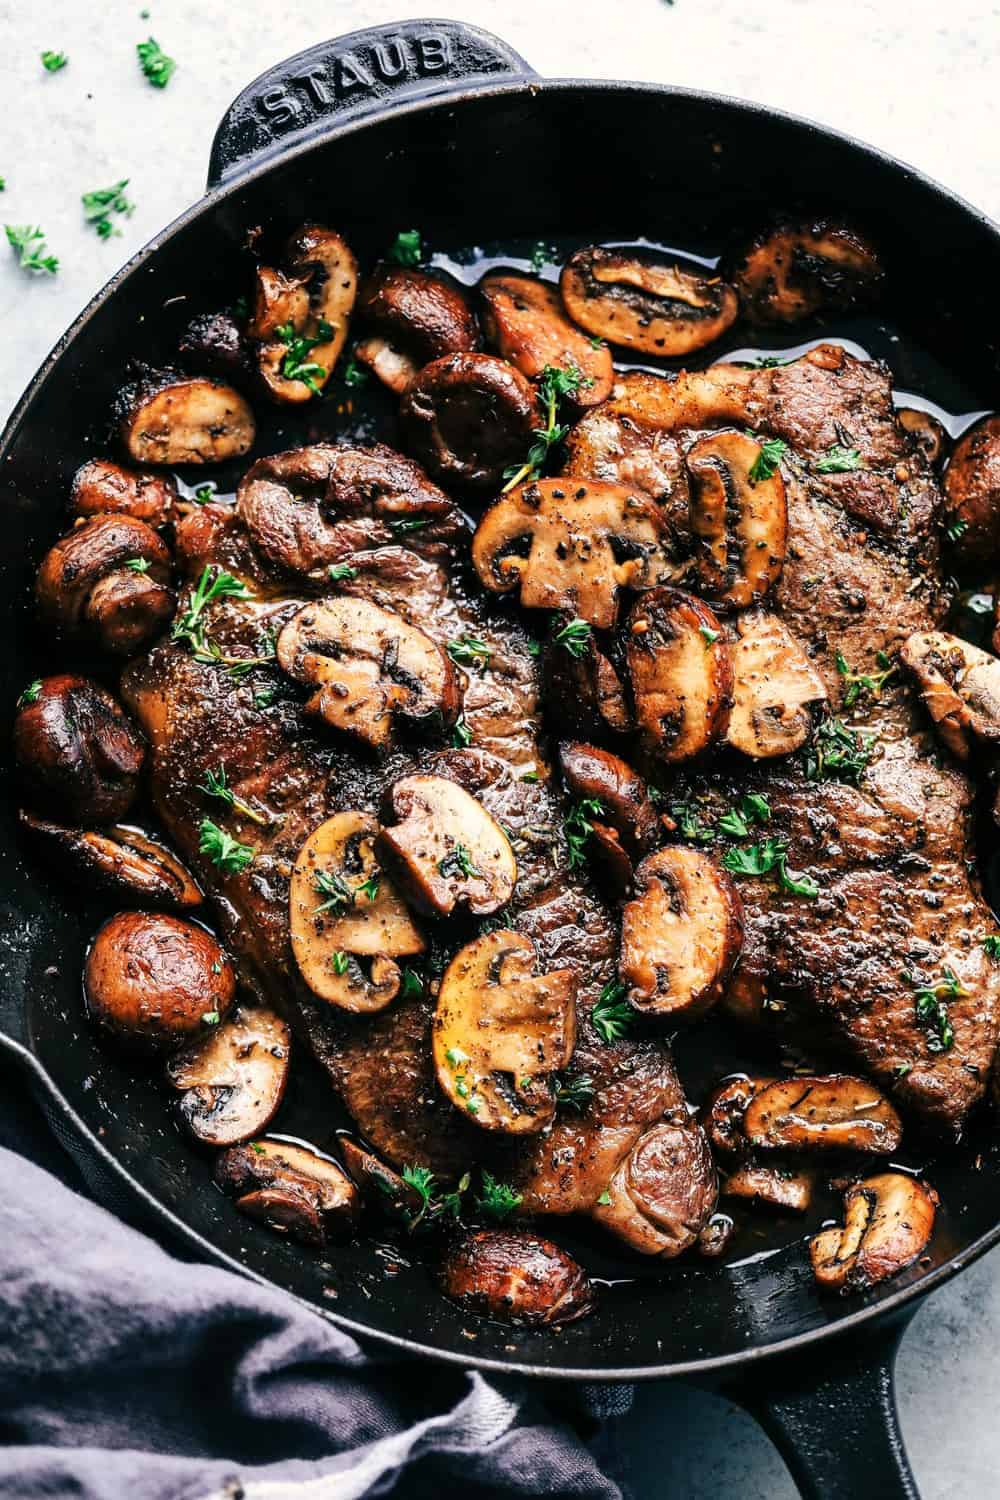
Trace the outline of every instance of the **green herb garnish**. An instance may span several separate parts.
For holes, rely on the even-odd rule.
[[[220,598],[232,598],[247,599],[250,595],[246,585],[229,573],[211,564],[205,566],[191,597],[190,602],[174,624],[171,639],[177,642],[184,642],[198,659],[218,660],[220,654],[211,650],[205,636],[202,615],[208,604]]]
[[[898,667],[884,651],[876,652],[876,663],[880,670],[876,673],[852,673],[843,654],[838,650],[835,656],[836,669],[845,682],[843,698],[843,707],[852,708],[862,693],[868,693],[874,698],[880,697],[882,690],[887,682],[897,673]]]
[[[830,447],[824,456],[814,462],[812,466],[814,472],[820,474],[850,472],[865,468],[859,449],[836,444]]]
[[[576,659],[582,658],[586,653],[591,640],[592,628],[588,622],[575,617],[559,630],[554,637],[555,644],[560,646]]]
[[[63,51],[45,50],[40,55],[43,67],[47,72],[54,73],[63,69],[68,64],[68,56]]]
[[[451,737],[451,745],[456,748],[465,748],[472,742],[472,733],[468,725],[464,714],[460,714],[453,727]]]
[[[993,961],[1000,961],[1000,934],[995,934],[986,937],[982,943],[982,947],[985,954]]]
[[[416,229],[399,231],[392,245],[387,252],[386,259],[402,266],[413,267],[418,265],[423,257],[422,238],[420,231]]]
[[[215,1026],[219,1024],[220,1020],[220,1014],[218,1010],[214,1010],[203,1013],[201,1017],[202,1023],[208,1026]]]
[[[400,992],[401,998],[416,998],[422,995],[424,990],[424,983],[421,977],[413,970],[407,967],[402,970]]]
[[[327,321],[321,319],[318,324],[316,337],[297,333],[290,321],[280,325],[276,330],[278,338],[288,347],[282,358],[280,372],[284,379],[302,382],[313,395],[321,395],[321,386],[317,380],[326,380],[328,369],[308,357],[312,350],[331,339],[334,330]]]
[[[961,538],[969,529],[969,523],[960,519],[946,527],[945,534],[949,541],[953,543],[958,542]]]
[[[369,371],[357,362],[356,358],[352,355],[342,369],[341,376],[345,385],[352,389],[363,386],[369,381]]]
[[[38,701],[42,690],[42,683],[41,679],[35,679],[23,690],[17,700],[16,707],[22,709],[33,704]]]
[[[787,450],[787,444],[780,438],[762,439],[752,432],[748,432],[748,436],[755,442],[759,444],[760,452],[748,472],[749,483],[753,486],[772,478],[779,468],[780,462]]]
[[[463,843],[457,843],[455,847],[438,862],[438,869],[441,875],[446,878],[453,876],[465,879],[473,878],[480,879],[486,879],[473,863],[470,850]]]
[[[269,820],[232,791],[228,783],[225,767],[220,764],[217,770],[207,770],[203,781],[197,788],[207,796],[215,798],[241,815],[261,826],[266,826]]]
[[[129,179],[124,179],[109,188],[93,190],[81,195],[85,219],[92,224],[101,239],[106,239],[121,232],[111,222],[110,215],[114,213],[130,216],[134,210],[134,204],[124,196],[124,190],[128,185]]]
[[[593,1078],[588,1074],[581,1074],[571,1077],[557,1077],[555,1091],[556,1103],[581,1112],[593,1098],[594,1092]]]
[[[586,863],[586,845],[593,831],[592,818],[600,816],[604,811],[602,803],[597,798],[587,798],[577,802],[564,819],[563,826],[568,851],[568,866],[570,870],[585,868]]]
[[[820,724],[806,756],[806,776],[811,781],[834,780],[858,786],[874,752],[877,734],[852,729],[839,718],[829,718]]]
[[[6,224],[5,231],[8,242],[17,254],[20,269],[36,273],[56,274],[59,266],[58,257],[41,254],[46,248],[44,231],[40,228],[26,225],[18,226]]]
[[[342,976],[347,972],[349,965],[349,959],[347,953],[339,949],[332,955],[330,960],[333,971],[337,976]]]
[[[141,558],[133,558],[127,560],[124,565],[129,570],[137,574],[145,575],[149,572],[150,564],[148,560]]]
[[[255,856],[254,847],[240,843],[210,819],[204,818],[199,825],[200,842],[199,850],[209,858],[214,865],[227,875],[239,874],[251,864]]]
[[[968,992],[960,982],[951,968],[945,966],[942,970],[943,978],[929,985],[919,985],[916,977],[908,973],[903,976],[911,984],[917,985],[915,997],[915,1011],[917,1022],[928,1032],[927,1047],[930,1052],[937,1053],[949,1050],[954,1044],[954,1031],[948,1015],[947,1003],[952,999],[968,996]]]
[[[327,898],[315,908],[314,915],[318,915],[329,910],[339,914],[342,909],[354,903],[354,893],[339,874],[330,871],[318,870],[314,875],[312,888],[315,893]]]
[[[342,563],[329,566],[328,572],[330,581],[334,583],[345,581],[352,581],[358,577],[358,570],[349,564]]]
[[[623,1037],[628,1031],[635,1014],[630,1005],[624,1000],[625,986],[617,981],[611,981],[603,987],[598,1001],[591,1010],[591,1019],[595,1029],[603,1042],[610,1044]]]
[[[741,876],[761,876],[773,872],[777,874],[780,890],[814,900],[819,895],[819,888],[809,876],[795,877],[789,872],[787,866],[787,842],[780,838],[770,838],[750,846],[735,847],[726,851],[721,860],[723,867],[731,873]]]
[[[530,262],[533,271],[540,272],[547,263],[555,264],[558,260],[558,252],[555,246],[539,240],[535,244],[531,253]]]
[[[569,424],[560,424],[557,420],[559,406],[562,400],[593,384],[593,378],[585,378],[576,366],[572,365],[567,368],[546,365],[538,381],[536,397],[545,419],[545,426],[534,429],[535,442],[530,448],[525,463],[506,470],[503,477],[507,481],[501,493],[506,493],[522,482],[539,478],[551,451],[569,432]]]
[[[156,88],[162,89],[166,87],[176,68],[176,61],[164,53],[154,38],[150,37],[146,42],[137,44],[137,55],[143,73],[149,83]]]
[[[515,1212],[523,1200],[523,1195],[508,1185],[496,1179],[484,1168],[481,1173],[482,1181],[482,1194],[476,1198],[476,1208],[483,1215],[497,1222],[502,1222]]]
[[[464,667],[483,669],[490,663],[491,651],[489,645],[480,639],[468,635],[446,641],[447,653],[453,662]]]

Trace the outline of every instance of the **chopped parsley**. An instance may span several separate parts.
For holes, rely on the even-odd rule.
[[[771,812],[769,804],[764,796],[752,793],[742,796],[738,809],[730,809],[718,820],[717,832],[729,837],[740,838],[748,837],[751,831],[751,825],[755,823],[765,823],[770,820]]]
[[[554,637],[555,644],[560,646],[576,659],[582,658],[586,653],[590,643],[592,634],[592,627],[588,622],[575,617],[559,630]]]
[[[352,581],[358,577],[358,570],[349,564],[342,563],[329,566],[328,572],[330,581],[334,583],[346,581]]]
[[[329,871],[317,870],[314,876],[312,889],[317,894],[327,898],[315,908],[314,916],[332,909],[337,914],[344,908],[354,904],[355,894],[338,873]]]
[[[569,425],[557,422],[559,406],[562,400],[593,384],[593,378],[584,376],[577,366],[571,364],[568,368],[546,365],[538,381],[536,397],[545,419],[545,426],[533,429],[536,440],[529,450],[526,461],[521,466],[514,466],[505,471],[503,476],[506,481],[502,493],[508,492],[520,483],[540,477],[551,450],[560,443],[569,431]]]
[[[417,519],[406,519],[389,522],[389,528],[395,536],[403,536],[415,533],[426,528],[430,523],[426,517]]]
[[[843,654],[838,650],[835,657],[836,669],[845,682],[845,689],[843,695],[843,707],[852,708],[862,693],[868,693],[874,698],[878,698],[887,682],[897,673],[898,667],[884,651],[876,652],[876,663],[880,670],[875,673],[852,673]]]
[[[196,488],[192,497],[193,501],[201,506],[209,503],[214,499],[216,492],[216,487],[214,482],[206,482]]]
[[[820,474],[851,472],[865,467],[859,450],[835,443],[829,448],[824,456],[817,460],[812,466],[815,473]]]
[[[523,1195],[508,1185],[496,1179],[484,1168],[481,1173],[482,1181],[482,1193],[475,1200],[477,1210],[486,1217],[498,1222],[502,1222],[515,1212],[523,1200]]]
[[[561,1077],[557,1079],[555,1093],[556,1103],[581,1112],[594,1097],[594,1079],[588,1074],[580,1074],[572,1077]]]
[[[424,983],[421,977],[412,969],[405,967],[402,971],[400,994],[402,998],[416,998],[422,995],[424,990]]]
[[[347,953],[341,950],[337,950],[331,957],[330,963],[334,973],[339,976],[343,976],[347,972],[349,965],[349,959]]]
[[[56,256],[42,254],[46,249],[44,232],[41,228],[28,225],[19,226],[6,224],[5,231],[8,242],[19,258],[18,262],[20,269],[36,273],[57,274],[59,263]]]
[[[753,845],[730,848],[722,857],[721,863],[726,870],[738,876],[760,876],[774,872],[778,877],[779,887],[782,891],[814,900],[819,895],[819,888],[809,876],[795,877],[787,869],[787,842],[780,838],[770,838]]]
[[[402,266],[413,267],[418,265],[423,258],[422,233],[416,229],[399,231],[392,245],[387,252],[386,259]]]
[[[62,70],[68,64],[68,56],[64,52],[52,50],[43,50],[40,56],[43,68],[48,72],[54,73]]]
[[[928,1032],[927,1047],[930,1052],[938,1053],[950,1050],[954,1043],[954,1032],[948,1013],[947,1004],[951,999],[967,996],[968,992],[958,979],[953,970],[945,965],[942,970],[943,977],[935,983],[920,986],[916,977],[909,973],[904,973],[903,978],[916,987],[915,1002],[915,1012],[917,1023]]]
[[[460,714],[453,727],[451,737],[451,743],[454,748],[465,748],[472,742],[472,733],[468,725],[464,714]]]
[[[591,1019],[595,1029],[603,1042],[610,1044],[624,1036],[628,1031],[635,1014],[631,1007],[625,1000],[625,986],[617,981],[610,981],[602,990],[598,1001],[591,1010]]]
[[[1000,934],[995,934],[987,936],[983,941],[982,946],[983,950],[987,957],[994,961],[1000,961]]]
[[[453,876],[465,879],[473,878],[484,879],[482,873],[473,863],[470,850],[463,843],[457,843],[455,847],[438,862],[438,869],[441,875],[446,878]]]
[[[780,462],[787,450],[787,444],[779,438],[762,439],[752,432],[746,434],[755,442],[759,444],[760,451],[748,472],[749,483],[753,486],[772,478],[779,468]]]
[[[129,216],[134,212],[134,205],[125,195],[124,190],[128,185],[129,179],[123,179],[111,187],[84,192],[81,196],[85,219],[92,224],[100,238],[105,239],[121,233],[113,224],[110,217],[112,213]]]
[[[313,349],[331,340],[334,332],[332,325],[324,319],[319,319],[316,336],[297,334],[291,322],[282,323],[276,330],[278,338],[286,345],[287,351],[281,358],[280,372],[284,379],[302,382],[313,395],[321,395],[321,385],[317,382],[326,380],[329,372],[326,367],[308,358]]]
[[[351,388],[363,387],[369,380],[369,372],[357,362],[356,358],[352,355],[344,366],[342,372],[342,378],[345,385]]]
[[[480,639],[468,635],[446,641],[447,654],[455,664],[465,667],[483,669],[489,664],[491,653],[489,645]]]
[[[453,1191],[446,1193],[439,1193],[435,1174],[425,1167],[407,1165],[402,1168],[402,1180],[416,1196],[418,1201],[417,1211],[409,1216],[408,1227],[412,1232],[422,1223],[446,1215],[457,1218],[461,1208],[461,1196],[467,1191],[470,1181],[469,1173],[463,1176]]]
[[[702,821],[698,810],[689,800],[669,804],[669,812],[681,837],[695,842],[708,843],[714,839],[714,830]]]
[[[706,646],[710,646],[719,639],[721,632],[705,625],[700,625],[699,631],[705,642]]]
[[[220,655],[210,648],[204,632],[203,613],[209,603],[222,598],[246,599],[250,596],[246,585],[229,573],[211,564],[205,566],[192,594],[189,604],[175,622],[171,636],[172,641],[186,643],[193,654],[199,660],[218,660]]]
[[[200,840],[198,849],[209,858],[214,865],[227,875],[239,874],[251,864],[255,856],[254,847],[240,843],[210,819],[206,818],[199,823]]]
[[[540,272],[546,264],[555,264],[558,260],[558,252],[555,246],[539,240],[535,244],[531,253],[530,262],[533,271]]]
[[[38,701],[42,690],[42,683],[41,679],[35,679],[23,690],[17,700],[16,707],[22,709],[33,704]]]
[[[355,903],[360,896],[364,896],[369,903],[374,903],[377,897],[380,884],[380,871],[374,869],[369,876],[357,886],[354,895]]]
[[[150,85],[160,89],[166,88],[177,66],[175,60],[164,53],[155,39],[149,37],[147,41],[137,44],[136,49],[139,63],[143,73]]]
[[[873,732],[864,732],[850,728],[840,718],[829,718],[819,726],[806,757],[806,776],[811,781],[834,780],[858,786],[874,752],[877,735]]]
[[[567,862],[570,870],[585,868],[586,863],[586,845],[593,831],[592,819],[601,815],[604,810],[601,801],[595,798],[586,798],[577,802],[564,819],[563,826],[567,847]]]
[[[609,1191],[605,1189],[596,1200],[599,1205],[603,1206],[607,1206],[611,1204],[611,1196]]]
[[[949,541],[953,543],[958,542],[961,538],[969,529],[969,523],[960,519],[946,527],[945,534]]]
[[[215,798],[238,813],[261,826],[266,826],[269,820],[232,791],[228,783],[226,769],[221,763],[216,770],[207,770],[203,782],[199,784],[198,789],[207,796]]]
[[[218,1010],[213,1010],[202,1013],[201,1020],[204,1025],[211,1026],[215,1026],[219,1024],[220,1020],[220,1014]]]

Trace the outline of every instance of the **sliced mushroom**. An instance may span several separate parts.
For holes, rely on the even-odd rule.
[[[23,810],[18,814],[21,825],[44,849],[63,875],[77,882],[84,882],[87,890],[107,892],[119,899],[130,899],[182,909],[200,905],[204,898],[203,893],[187,869],[171,851],[139,830],[120,824],[98,830],[69,827],[37,817]]]
[[[626,733],[632,728],[632,717],[621,676],[592,631],[568,647],[559,636],[572,617],[555,616],[544,651],[543,664],[544,681],[543,704],[554,732],[573,734],[583,738]]]
[[[304,225],[294,234],[287,247],[287,272],[264,266],[258,270],[253,314],[246,335],[259,343],[259,371],[264,384],[272,398],[284,404],[306,402],[323,389],[333,371],[347,337],[351,314],[357,293],[358,269],[353,253],[338,233],[318,225]]]
[[[742,1131],[753,1148],[793,1150],[839,1150],[884,1155],[894,1152],[902,1140],[902,1123],[895,1109],[877,1088],[863,1079],[842,1074],[823,1076],[800,1076],[767,1084],[755,1092],[744,1113]]]
[[[400,419],[407,447],[439,482],[482,491],[499,489],[506,471],[523,463],[534,440],[539,414],[532,386],[519,371],[501,359],[481,353],[459,353],[437,359],[424,366],[409,385],[401,402]]]
[[[394,716],[403,717],[415,725],[443,731],[456,717],[460,699],[454,672],[448,657],[428,635],[396,614],[359,597],[322,600],[304,607],[281,629],[276,646],[278,663],[289,676],[316,689],[305,705],[306,711],[379,750],[389,744]]]
[[[199,926],[175,916],[125,911],[110,918],[98,931],[87,957],[84,975],[85,997],[90,1018],[108,1038],[139,1052],[158,1053],[170,1050],[227,1017],[235,995],[235,976],[231,965],[215,938]]]
[[[601,811],[594,814],[591,832],[594,854],[602,867],[614,894],[622,895],[632,879],[633,867],[658,841],[661,826],[643,779],[620,757],[594,746],[577,742],[563,742],[559,748],[559,759],[565,785],[576,799],[599,802]]]
[[[644,859],[635,873],[636,897],[625,904],[622,914],[622,940],[619,970],[632,1005],[645,1014],[688,1020],[702,1016],[717,1000],[740,954],[743,938],[743,918],[741,901],[730,876],[703,851],[682,847],[664,848]]]
[[[787,548],[787,506],[784,483],[779,469],[762,470],[763,451],[759,442],[739,431],[725,430],[702,437],[687,451],[686,462],[690,483],[690,523],[696,547],[699,586],[717,608],[742,609],[761,601],[781,575]]]
[[[308,1245],[320,1248],[333,1241],[349,1237],[360,1214],[360,1198],[357,1190],[338,1163],[306,1147],[290,1145],[278,1140],[264,1139],[228,1148],[217,1160],[214,1180],[224,1191],[236,1197],[236,1208],[280,1233],[286,1233]]]
[[[160,526],[170,517],[177,498],[176,486],[171,476],[163,476],[129,469],[109,460],[93,459],[83,464],[74,475],[70,493],[70,508],[74,517],[83,518],[101,514],[123,514],[154,527]]]
[[[402,778],[392,786],[385,822],[377,841],[378,854],[395,876],[409,901],[418,911],[430,916],[447,916],[459,905],[464,905],[472,915],[487,916],[508,903],[518,876],[516,862],[507,836],[478,800],[454,781],[441,776],[417,774]]]
[[[747,1106],[757,1090],[765,1085],[769,1080],[738,1075],[723,1081],[711,1095],[702,1112],[702,1120],[713,1148],[720,1152],[735,1155],[745,1154],[749,1146],[742,1126]]]
[[[178,343],[179,358],[185,369],[197,374],[234,382],[237,386],[256,383],[252,380],[255,370],[253,356],[242,329],[234,316],[227,312],[211,312],[197,315],[187,326]]]
[[[478,343],[477,328],[462,292],[451,279],[437,272],[386,264],[381,264],[362,286],[358,304],[358,317],[371,332],[356,345],[355,357],[370,368],[393,392],[401,395],[418,371],[426,364],[448,354],[474,351]]]
[[[925,409],[901,408],[896,411],[896,418],[899,425],[911,438],[930,466],[936,469],[942,466],[950,448],[950,436],[941,422]]]
[[[994,746],[1000,741],[1000,659],[956,636],[938,630],[911,634],[899,653],[900,662],[915,676],[924,703],[942,740],[959,759],[968,760],[975,739]]]
[[[738,261],[733,277],[745,313],[758,322],[794,323],[819,314],[848,310],[871,302],[879,290],[884,276],[877,253],[867,240],[846,225],[823,220],[810,223],[782,224],[759,235]]]
[[[298,968],[312,992],[343,1010],[366,1013],[383,1009],[399,992],[402,976],[396,959],[424,952],[425,944],[396,889],[375,858],[374,842],[378,824],[372,816],[352,810],[335,814],[317,827],[299,850],[289,888],[291,944]],[[370,960],[367,974],[361,960]]]
[[[717,1200],[717,1176],[704,1131],[686,1116],[656,1125],[645,1131],[619,1166],[604,1193],[590,1211],[592,1217],[640,1253],[670,1260],[693,1246],[715,1211]]]
[[[826,685],[804,650],[777,616],[757,610],[741,615],[736,624],[738,638],[732,648],[733,703],[725,739],[730,746],[757,760],[791,754],[806,742],[812,731],[814,710],[828,699]]]
[[[175,596],[170,587],[170,553],[160,537],[145,523],[125,515],[98,515],[77,525],[44,556],[36,581],[36,596],[42,620],[59,636],[69,639],[87,636],[115,655],[131,655],[163,630],[175,610]]]
[[[517,1135],[540,1132],[556,1113],[553,1075],[569,1063],[575,1040],[577,979],[571,968],[536,975],[536,954],[530,939],[513,931],[501,930],[483,935],[461,949],[451,961],[441,982],[433,1029],[433,1054],[438,1083],[453,1104],[483,1129]]]
[[[741,1163],[722,1180],[720,1190],[722,1196],[739,1198],[756,1203],[763,1203],[780,1210],[801,1213],[805,1212],[811,1204],[815,1187],[815,1174],[803,1169],[751,1161]]]
[[[740,308],[735,290],[720,278],[681,269],[677,263],[639,251],[589,247],[576,251],[565,264],[560,279],[561,296],[571,319],[590,333],[618,345],[653,355],[677,357],[702,348],[719,338],[734,322]]]
[[[207,1145],[220,1148],[238,1145],[267,1128],[281,1104],[288,1079],[291,1037],[286,1023],[273,1012],[262,1008],[242,1010],[222,1023],[210,1027],[206,1035],[173,1056],[166,1065],[168,1083],[181,1093],[179,1111],[183,1123],[195,1139]]]
[[[594,1289],[582,1268],[564,1251],[550,1241],[525,1231],[481,1230],[469,1234],[448,1249],[441,1267],[441,1286],[445,1295],[464,1309],[502,1322],[531,1327],[551,1327],[574,1321],[591,1311],[595,1304]]]
[[[928,1184],[898,1172],[886,1172],[851,1185],[844,1196],[845,1227],[825,1229],[811,1239],[809,1249],[813,1273],[820,1288],[848,1293],[867,1289],[898,1273],[920,1256],[930,1240],[939,1199]]]
[[[226,382],[165,370],[148,372],[121,391],[115,409],[121,441],[129,457],[138,464],[169,465],[222,463],[247,453],[256,437],[254,416],[244,397]]]
[[[957,443],[944,475],[946,509],[945,520],[957,555],[965,561],[995,563],[1000,552],[1000,415],[992,415],[976,424]]]
[[[578,370],[584,378],[572,400],[582,410],[602,403],[610,393],[614,372],[609,347],[584,335],[566,317],[558,289],[535,278],[511,273],[491,273],[480,282],[482,318],[487,339],[501,355],[529,379],[538,379],[547,367]]]
[[[414,1188],[408,1185],[399,1174],[385,1164],[380,1158],[345,1135],[338,1137],[338,1145],[345,1168],[366,1203],[394,1218],[404,1218],[419,1211],[420,1199]]]
[[[615,625],[621,590],[650,588],[671,570],[662,549],[666,538],[665,521],[653,501],[620,485],[596,481],[548,479],[525,484],[500,498],[482,517],[472,543],[472,558],[483,587],[494,593],[507,593],[520,586],[520,602],[524,608],[564,610],[600,629]]]
[[[14,753],[21,782],[30,798],[40,807],[83,824],[112,822],[125,816],[138,794],[139,776],[145,757],[145,741],[115,699],[95,682],[81,676],[61,675],[42,679],[37,689],[21,701],[14,726]]]
[[[698,755],[726,734],[733,689],[732,655],[717,616],[697,598],[671,587],[659,587],[644,594],[634,605],[626,626],[627,659],[635,709],[636,725],[649,753],[670,764]]]

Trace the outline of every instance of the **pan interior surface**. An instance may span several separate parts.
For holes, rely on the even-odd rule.
[[[897,384],[956,412],[989,408],[998,359],[989,309],[1000,266],[1000,237],[970,210],[891,162],[805,125],[715,100],[646,88],[560,85],[499,88],[386,116],[312,146],[190,213],[91,308],[12,428],[0,469],[6,523],[0,545],[5,643],[0,664],[8,721],[24,683],[63,664],[36,632],[30,589],[37,562],[62,526],[70,477],[86,456],[108,452],[111,401],[130,358],[167,363],[180,327],[196,312],[232,301],[248,284],[247,233],[259,227],[269,242],[307,219],[340,227],[366,265],[404,228],[418,226],[431,249],[446,250],[470,274],[499,245],[647,239],[711,258],[779,211],[846,217],[861,223],[883,249],[890,292],[884,320],[829,326],[829,336],[850,338],[892,364]],[[127,1067],[95,1046],[84,1015],[79,980],[86,946],[106,909],[89,908],[27,858],[15,834],[16,791],[8,782],[2,831],[4,922],[0,1026],[28,1048],[76,1115],[139,1186],[213,1251],[358,1327],[469,1363],[483,1361],[553,1373],[651,1374],[730,1359],[829,1329],[862,1309],[876,1310],[968,1253],[996,1229],[1000,1166],[980,1126],[953,1152],[929,1146],[909,1164],[925,1166],[943,1204],[929,1259],[868,1295],[846,1301],[817,1294],[803,1250],[804,1224],[788,1220],[741,1241],[735,1261],[649,1266],[578,1226],[549,1221],[550,1232],[600,1280],[598,1313],[557,1333],[529,1333],[467,1318],[439,1296],[422,1261],[403,1246],[364,1239],[319,1254],[247,1224],[211,1184],[209,1160],[180,1136],[166,1092],[154,1075]],[[263,424],[258,453],[349,434],[392,441],[392,405],[377,393],[348,412],[327,401],[303,417],[271,412]],[[301,1058],[277,1130],[327,1146],[344,1120],[323,1080]],[[691,1091],[746,1061],[720,1023],[710,1022],[680,1045],[681,1071]],[[225,493],[240,467],[209,475]]]

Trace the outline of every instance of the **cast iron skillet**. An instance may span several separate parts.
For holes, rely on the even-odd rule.
[[[540,79],[500,40],[456,22],[409,21],[318,46],[260,77],[233,104],[215,137],[207,196],[141,252],[91,303],[38,372],[6,430],[0,450],[0,610],[0,702],[11,706],[26,680],[56,664],[38,651],[29,587],[41,554],[61,529],[68,482],[86,453],[105,451],[107,410],[127,359],[167,355],[180,312],[226,302],[247,282],[244,246],[247,229],[284,230],[309,217],[343,226],[364,265],[403,227],[417,224],[438,244],[468,244],[495,236],[655,237],[710,253],[729,238],[735,219],[759,224],[776,205],[847,214],[873,231],[887,260],[893,319],[924,351],[921,370],[907,368],[907,343],[896,360],[900,385],[920,388],[928,370],[957,369],[969,385],[955,400],[994,407],[997,360],[993,291],[1000,280],[1000,231],[952,195],[882,154],[817,126],[737,101],[655,86]],[[974,1142],[934,1163],[933,1178],[944,1205],[929,1261],[865,1296],[843,1301],[818,1296],[799,1244],[736,1266],[679,1265],[654,1275],[594,1240],[587,1261],[609,1280],[639,1278],[608,1289],[597,1315],[558,1334],[527,1334],[468,1321],[437,1295],[420,1264],[393,1268],[370,1240],[336,1250],[328,1263],[244,1222],[211,1187],[206,1163],[180,1138],[160,1089],[97,1051],[83,1022],[78,989],[82,955],[95,915],[21,856],[10,815],[0,830],[5,927],[0,944],[0,1044],[27,1068],[53,1122],[112,1208],[134,1211],[137,1199],[195,1253],[279,1285],[351,1330],[420,1354],[509,1373],[598,1381],[678,1376],[721,1384],[762,1415],[807,1497],[916,1495],[896,1424],[891,1368],[899,1333],[919,1299],[1000,1239],[998,1164]],[[289,1102],[281,1129],[315,1136],[316,1094],[307,1068]],[[275,417],[267,439],[276,447],[336,430],[329,403],[284,433]]]

